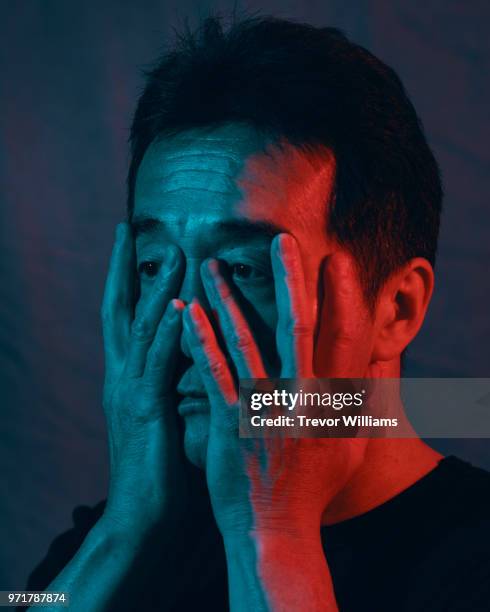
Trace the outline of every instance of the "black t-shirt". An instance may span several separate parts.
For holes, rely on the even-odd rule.
[[[490,474],[454,457],[449,457],[442,460],[434,470],[397,496],[363,515],[321,529],[323,545],[333,581],[338,605],[341,612],[429,612],[490,611]],[[176,607],[180,611],[201,609],[228,610],[225,558],[221,546],[216,546],[208,550]],[[75,553],[89,530],[103,512],[104,501],[93,508],[79,506],[73,513],[74,527],[54,540],[46,557],[30,576],[27,589],[44,590]],[[160,592],[158,575],[172,559],[163,555],[157,559],[148,559],[148,585],[146,603],[140,602],[136,610],[169,610],[167,593]]]

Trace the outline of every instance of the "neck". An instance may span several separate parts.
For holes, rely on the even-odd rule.
[[[428,447],[420,438],[410,439],[382,439],[370,439],[366,452],[365,458],[362,465],[345,487],[339,492],[324,513],[322,523],[331,524],[345,520],[362,514],[382,504],[408,488],[436,467],[443,455]]]
[[[418,481],[436,467],[442,456],[418,438],[415,433],[411,438],[373,438],[368,441],[363,462],[344,488],[337,494],[323,514],[322,524],[333,524],[362,514],[380,505],[394,497]],[[378,373],[379,378],[400,378],[399,361],[379,364]],[[399,409],[403,414],[403,406],[398,394]]]

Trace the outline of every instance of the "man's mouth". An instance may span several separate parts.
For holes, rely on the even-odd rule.
[[[209,414],[210,410],[209,402],[207,396],[185,395],[178,405],[178,412],[181,417],[183,417],[195,414]]]
[[[201,379],[197,379],[196,372],[192,367],[185,372],[177,387],[177,393],[183,397],[178,406],[178,413],[182,416],[188,416],[192,414],[209,413],[210,409],[209,402],[205,391],[202,387]]]

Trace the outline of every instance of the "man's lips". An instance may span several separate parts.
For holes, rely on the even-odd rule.
[[[188,416],[194,414],[209,414],[210,410],[209,402],[206,396],[194,394],[190,395],[185,395],[178,405],[178,412],[181,417]]]
[[[182,397],[178,407],[178,411],[181,416],[186,416],[190,414],[203,413],[209,413],[210,409],[206,392],[204,388],[198,372],[195,366],[191,366],[183,375],[177,386],[176,392]]]

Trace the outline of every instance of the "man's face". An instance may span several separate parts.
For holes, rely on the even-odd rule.
[[[142,301],[148,296],[158,268],[165,260],[169,244],[177,245],[184,254],[186,269],[179,297],[187,303],[195,297],[209,310],[200,276],[200,267],[205,258],[219,259],[246,316],[271,376],[280,374],[275,345],[276,307],[269,249],[273,235],[281,231],[292,234],[299,243],[305,274],[307,294],[311,299],[312,315],[317,318],[319,287],[319,274],[322,262],[335,246],[326,233],[327,204],[332,190],[335,167],[333,158],[326,149],[306,154],[288,144],[278,147],[247,126],[230,124],[214,129],[189,131],[155,143],[147,150],[137,175],[133,221],[136,237],[137,262],[140,278]],[[179,399],[178,411],[185,424],[184,444],[186,455],[193,464],[204,467],[209,423],[209,404],[197,370],[190,360],[187,348],[182,341],[181,367],[177,388]]]

